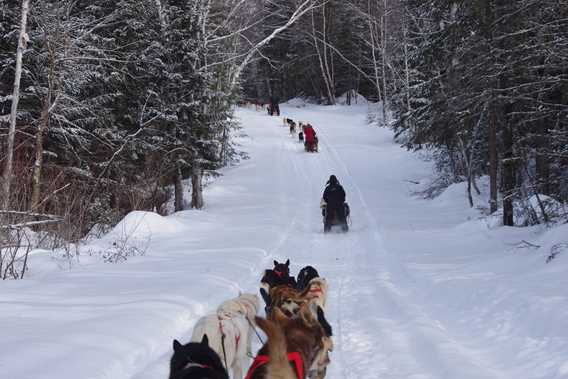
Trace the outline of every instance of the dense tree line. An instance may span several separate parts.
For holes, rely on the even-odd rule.
[[[470,195],[477,176],[489,174],[491,196],[490,211],[495,212],[501,202],[504,225],[514,225],[517,210],[526,209],[530,222],[547,222],[546,195],[564,203],[568,198],[568,54],[568,2],[564,0],[534,1],[471,0],[458,2],[432,1],[406,1],[408,32],[410,84],[407,94],[401,93],[394,101],[399,117],[394,128],[410,148],[427,146],[436,150],[437,163],[441,171],[448,174],[449,181],[468,180]]]
[[[468,181],[469,203],[473,206],[472,191],[478,190],[476,179],[484,175],[489,175],[491,192],[490,213],[502,209],[504,225],[514,225],[515,213],[524,209],[523,222],[548,222],[549,216],[546,211],[548,198],[565,203],[568,198],[568,0],[465,0],[461,1],[371,0],[330,0],[317,7],[263,49],[261,58],[246,72],[245,93],[252,98],[265,99],[272,95],[285,99],[300,95],[328,104],[334,104],[338,95],[356,91],[373,100],[380,100],[384,105],[376,120],[385,125],[389,111],[394,115],[393,127],[398,140],[411,149],[427,148],[433,151],[440,178],[432,192],[457,181]],[[294,4],[294,0],[274,0],[263,5],[271,11],[266,25],[280,23]],[[263,26],[253,32],[264,34]]]
[[[46,217],[48,224],[57,219],[64,219],[55,232],[67,241],[81,237],[95,225],[111,226],[130,210],[142,209],[165,213],[172,197],[175,211],[185,208],[183,180],[191,179],[191,207],[202,208],[204,201],[201,190],[204,176],[215,176],[220,168],[240,156],[230,137],[238,127],[232,112],[240,97],[243,72],[258,57],[260,49],[324,0],[302,0],[295,2],[283,23],[264,28],[267,35],[252,32],[269,18],[264,0],[0,0],[0,119],[2,178],[0,219],[4,236],[5,225],[37,225],[36,215]]]
[[[184,207],[182,179],[192,178],[193,190],[191,205],[198,208],[204,204],[200,191],[203,173],[212,175],[236,155],[230,141],[230,133],[235,127],[231,106],[236,100],[236,91],[224,84],[223,71],[235,63],[209,65],[219,45],[209,42],[207,32],[223,12],[214,1],[140,0],[48,1],[30,1],[14,145],[14,164],[8,209],[36,213],[56,214],[65,217],[66,238],[79,238],[94,224],[111,225],[127,212],[134,209],[145,209],[163,212],[173,187],[176,210]],[[0,108],[2,135],[6,136],[14,83],[16,50],[22,14],[22,1],[2,0],[0,14]],[[3,163],[8,152],[3,136]]]
[[[469,0],[449,2],[434,0],[113,0],[30,0],[26,34],[21,39],[22,0],[0,0],[0,127],[2,136],[9,136],[18,43],[24,44],[21,79],[13,148],[2,137],[2,163],[13,149],[13,163],[9,198],[3,197],[13,210],[64,215],[68,225],[77,226],[68,238],[78,237],[95,224],[111,224],[131,209],[152,209],[162,212],[172,190],[176,209],[184,208],[182,181],[191,177],[194,189],[201,189],[202,174],[213,174],[237,154],[229,136],[236,126],[231,110],[240,97],[265,100],[271,95],[284,100],[298,95],[333,105],[339,95],[359,93],[384,105],[375,120],[385,126],[391,113],[397,139],[410,149],[428,148],[433,151],[443,184],[466,180],[472,193],[477,187],[476,179],[485,174],[491,178],[491,213],[501,207],[505,225],[514,224],[514,209],[531,208],[526,200],[537,198],[537,207],[544,209],[545,195],[564,202],[568,199],[567,148],[568,5],[566,0]],[[191,202],[197,208],[204,203],[199,191],[194,191]]]

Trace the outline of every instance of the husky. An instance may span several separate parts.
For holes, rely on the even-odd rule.
[[[251,355],[252,348],[251,348],[254,318],[257,313],[259,305],[259,300],[257,296],[253,294],[243,294],[236,298],[226,301],[220,305],[215,314],[205,316],[198,320],[194,328],[191,340],[195,342],[200,340],[205,335],[209,336],[210,346],[221,358],[227,370],[231,369],[233,379],[242,379],[244,365],[248,356]]]
[[[267,313],[267,318],[271,319],[275,310],[277,309],[288,317],[295,317],[306,300],[302,298],[300,293],[294,288],[289,286],[282,285],[278,286],[272,287],[270,291],[270,302],[269,309]]]
[[[319,306],[323,309],[325,309],[327,297],[328,289],[328,285],[326,279],[317,277],[310,280],[308,284],[304,290],[301,294],[301,297],[307,301],[313,301]]]
[[[260,328],[264,331],[268,338],[267,342],[260,350],[247,374],[246,379],[305,379],[315,374],[310,371],[317,359],[318,352],[325,347],[323,342],[328,332],[331,333],[331,329],[327,330],[323,325],[329,326],[321,309],[314,310],[314,305],[306,305],[301,308],[298,317],[290,319],[276,308],[274,320],[268,320],[257,317],[256,321]]]
[[[209,347],[208,339],[207,335],[204,335],[200,342],[193,342],[183,345],[175,339],[173,342],[173,348],[174,352],[170,362],[170,372],[169,379],[229,379],[228,374],[221,361],[217,353]]]
[[[294,278],[290,276],[289,268],[290,264],[289,258],[285,263],[280,263],[274,259],[273,263],[275,268],[265,270],[264,274],[261,280],[261,285],[260,292],[266,306],[265,310],[267,310],[271,303],[270,294],[271,288],[277,286],[281,285],[285,285],[290,286],[294,288],[296,287],[296,282]]]
[[[292,123],[289,123],[289,132],[291,136],[294,136],[296,131],[296,125],[293,121]]]
[[[317,270],[312,266],[307,266],[303,267],[299,272],[297,276],[297,290],[301,292],[302,291],[306,288],[309,281],[320,276]]]

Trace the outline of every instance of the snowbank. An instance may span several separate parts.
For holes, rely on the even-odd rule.
[[[307,105],[307,101],[305,99],[298,97],[296,97],[289,100],[284,103],[282,103],[291,107],[300,108],[306,107],[305,106]]]
[[[180,230],[182,226],[172,217],[164,217],[154,212],[138,211],[133,211],[126,215],[103,239],[113,239],[126,237],[136,239],[145,239],[155,234],[174,233]]]

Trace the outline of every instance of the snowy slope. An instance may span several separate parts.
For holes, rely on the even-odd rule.
[[[206,190],[206,210],[180,212],[168,217],[138,212],[127,217],[114,233],[95,243],[104,244],[127,232],[149,245],[145,256],[131,258],[124,264],[105,264],[83,255],[71,271],[54,270],[33,274],[34,261],[46,260],[37,254],[31,262],[32,271],[29,280],[0,283],[0,371],[2,379],[166,378],[172,338],[187,341],[196,318],[215,309],[220,302],[244,290],[257,293],[260,276],[273,260],[291,258],[293,274],[306,264],[313,264],[331,285],[328,315],[334,329],[336,346],[327,378],[499,379],[568,378],[568,250],[546,265],[545,259],[553,245],[568,239],[567,225],[551,230],[489,227],[466,203],[463,191],[454,186],[433,202],[412,197],[414,183],[430,175],[430,165],[396,146],[389,131],[365,125],[367,105],[351,107],[281,107],[285,116],[314,124],[320,138],[320,154],[307,154],[279,119],[249,110],[238,111],[249,137],[242,142],[252,158],[229,170]],[[336,174],[348,193],[353,223],[349,234],[323,235],[318,205],[325,181],[331,173]],[[542,248],[520,248],[522,239]]]

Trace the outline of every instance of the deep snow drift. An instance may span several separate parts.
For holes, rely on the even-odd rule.
[[[328,317],[334,328],[336,346],[327,378],[380,379],[532,379],[568,378],[568,250],[568,224],[553,229],[496,227],[467,206],[463,186],[453,186],[435,200],[423,200],[413,196],[416,184],[431,175],[431,165],[393,144],[390,131],[365,125],[367,105],[326,107],[310,106],[282,106],[283,116],[313,124],[320,138],[320,153],[305,153],[295,136],[290,136],[281,119],[243,108],[238,112],[248,137],[241,140],[251,159],[229,170],[206,190],[206,208],[202,211],[185,211],[165,217],[143,212],[132,213],[108,235],[85,246],[70,270],[60,270],[49,252],[39,251],[32,256],[28,280],[0,283],[0,376],[9,379],[166,378],[173,337],[186,342],[197,319],[240,291],[257,292],[262,271],[275,259],[292,259],[294,275],[305,264],[313,264],[330,284]],[[333,172],[345,187],[352,212],[352,225],[349,234],[323,235],[318,203],[326,180]],[[127,238],[146,252],[143,256],[130,257],[125,263],[110,264],[88,254]],[[560,252],[549,264],[545,261],[553,248]]]

